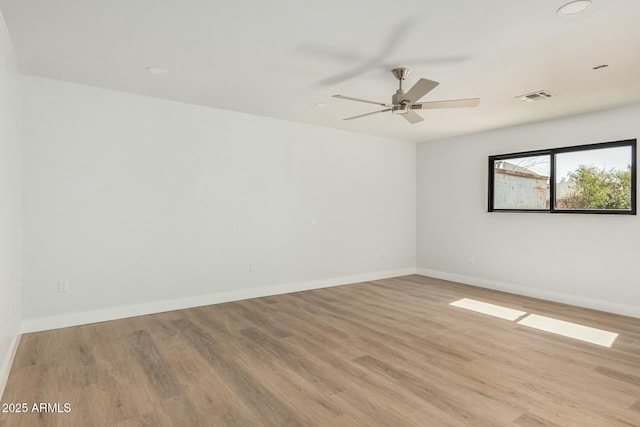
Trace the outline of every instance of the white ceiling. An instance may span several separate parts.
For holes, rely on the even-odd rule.
[[[555,11],[569,0],[409,0],[394,2],[387,0],[238,0],[226,2],[215,0],[0,0],[0,5],[12,37],[23,73],[175,100],[405,140],[422,141],[640,102],[640,0],[593,0],[594,5],[586,14],[562,19]],[[426,120],[415,127],[389,113],[343,122],[341,118],[376,110],[376,106],[330,98],[337,94],[388,102],[398,85],[389,70],[400,65],[411,69],[406,88],[422,76],[441,83],[421,101],[478,97],[483,98],[479,108],[419,111]],[[540,103],[525,103],[513,97],[544,89],[556,96]],[[151,65],[168,68],[169,74],[153,75],[144,70]],[[598,64],[609,64],[608,69],[592,70]],[[313,107],[317,103],[327,103],[325,108]]]

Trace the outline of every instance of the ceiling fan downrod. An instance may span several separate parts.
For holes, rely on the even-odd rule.
[[[391,109],[393,114],[406,114],[409,110],[409,103],[404,100],[405,93],[402,87],[402,83],[404,79],[408,76],[409,72],[409,68],[396,68],[392,70],[393,75],[398,79],[399,83],[399,88],[396,92],[392,97],[392,107]]]

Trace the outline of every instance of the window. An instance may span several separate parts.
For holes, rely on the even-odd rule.
[[[576,213],[636,214],[636,140],[620,141],[492,156],[489,157],[489,211]]]

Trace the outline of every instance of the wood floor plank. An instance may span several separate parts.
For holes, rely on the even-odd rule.
[[[477,401],[483,396],[476,393],[475,400],[471,400],[467,396],[463,396],[459,393],[455,394],[448,391],[443,387],[437,387],[424,381],[414,373],[398,368],[380,360],[369,356],[365,356],[353,361],[371,370],[385,375],[397,381],[411,393],[419,397],[427,403],[445,412],[455,415],[461,421],[474,425],[497,425],[501,421],[514,418],[505,406],[502,412],[497,414],[490,411],[472,411],[473,407],[487,409],[486,401],[481,403]]]
[[[176,322],[181,333],[196,349],[201,355],[236,391],[242,398],[253,406],[267,425],[305,425],[299,418],[299,414],[293,414],[276,398],[272,392],[252,380],[251,375],[239,367],[237,363],[224,357],[219,345],[214,342],[206,333],[188,320],[181,320]]]
[[[439,280],[413,275],[383,280],[221,304],[23,335],[3,396],[3,402],[69,402],[71,413],[0,413],[0,426],[209,426],[512,426],[640,426],[640,320]],[[448,305],[464,297],[619,333],[611,349],[521,326],[512,322]]]
[[[599,366],[594,369],[598,373],[614,379],[620,381],[626,382],[632,385],[640,385],[640,376],[635,375],[613,369],[603,366]]]
[[[562,427],[559,425],[534,414],[527,412],[517,418],[514,422],[516,425],[524,427]]]
[[[343,391],[344,387],[339,384],[330,377],[324,377],[318,371],[317,366],[309,360],[299,356],[299,354],[285,343],[281,344],[274,339],[263,333],[255,329],[246,329],[241,332],[250,342],[254,343],[267,351],[271,357],[287,366],[287,369],[297,374],[312,383],[314,383],[316,388],[322,389],[324,393],[331,394]]]
[[[379,395],[371,394],[363,394],[350,390],[346,390],[342,392],[334,395],[331,397],[342,406],[346,412],[358,420],[358,423],[362,423],[370,425],[395,427],[393,426],[418,426],[417,420],[411,418],[411,414],[406,412],[400,411],[396,408],[390,405],[388,401]]]
[[[171,366],[167,365],[159,351],[154,344],[150,335],[147,331],[141,330],[133,333],[127,340],[135,352],[138,356],[138,362],[142,365],[143,369],[154,388],[162,398],[168,398],[180,394],[181,390],[173,374]]]

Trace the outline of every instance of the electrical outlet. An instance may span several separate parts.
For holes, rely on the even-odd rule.
[[[69,289],[69,281],[67,280],[59,280],[58,283],[58,292],[67,292]]]
[[[469,264],[474,264],[476,263],[476,259],[475,255],[471,255],[469,258]]]
[[[255,272],[256,270],[254,265],[253,264],[249,264],[249,272]]]

